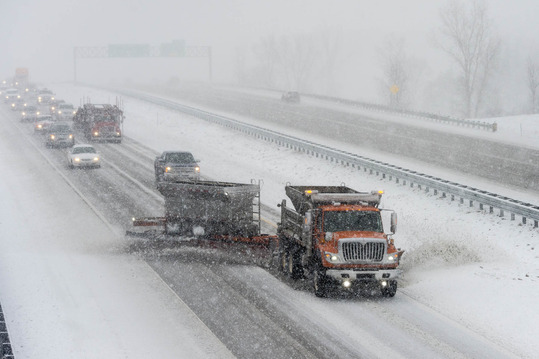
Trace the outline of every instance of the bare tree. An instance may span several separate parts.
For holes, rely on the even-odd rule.
[[[315,54],[312,36],[305,34],[298,34],[293,36],[282,37],[278,44],[278,49],[283,71],[285,75],[288,88],[300,91],[304,90],[315,61]]]
[[[324,27],[314,35],[318,38],[317,45],[317,49],[316,51],[318,55],[317,61],[320,70],[318,72],[318,66],[316,71],[317,77],[316,81],[323,93],[332,95],[335,91],[335,71],[340,52],[342,45],[342,36],[340,31],[326,27]]]
[[[527,72],[528,88],[530,92],[531,104],[531,112],[536,113],[539,109],[538,102],[537,104],[538,98],[537,93],[539,86],[539,63],[536,59],[535,61],[530,54],[527,61]]]
[[[275,84],[276,78],[276,69],[280,60],[278,51],[277,42],[274,35],[270,35],[262,38],[253,48],[253,51],[260,70],[263,85],[272,88]]]
[[[496,58],[499,51],[499,40],[494,34],[491,22],[488,16],[488,9],[486,3],[482,0],[473,0],[469,8],[460,0],[450,0],[440,13],[441,19],[441,31],[442,41],[438,41],[440,46],[458,65],[465,107],[465,116],[475,118],[481,105],[489,79],[493,72]]]
[[[408,89],[409,77],[410,79],[409,72],[408,59],[405,52],[403,39],[391,38],[387,39],[383,47],[378,50],[382,71],[383,78],[381,80],[382,88],[382,92],[389,100],[389,105],[393,107],[403,107],[403,99]]]

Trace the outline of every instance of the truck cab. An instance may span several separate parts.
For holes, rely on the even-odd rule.
[[[401,272],[397,268],[403,251],[395,248],[392,236],[396,230],[396,214],[391,211],[391,220],[390,233],[384,233],[381,210],[378,206],[383,192],[359,192],[344,186],[286,186],[286,191],[295,208],[287,208],[285,199],[281,204],[281,222],[278,229],[280,248],[280,266],[282,271],[294,278],[312,277],[316,296],[324,296],[332,288],[339,287],[347,289],[361,288],[368,286],[379,286],[383,296],[394,296],[397,288],[397,280]]]

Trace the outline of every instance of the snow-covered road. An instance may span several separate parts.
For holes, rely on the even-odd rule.
[[[364,357],[533,357],[539,348],[537,322],[539,293],[537,255],[538,233],[536,229],[503,219],[342,167],[258,141],[187,116],[148,104],[124,98],[126,114],[125,134],[157,152],[166,149],[190,149],[201,161],[203,175],[220,180],[246,182],[253,178],[263,179],[262,202],[274,207],[284,197],[285,182],[308,184],[345,184],[358,189],[385,188],[384,206],[398,210],[400,217],[396,243],[407,251],[403,261],[405,280],[396,297],[390,300],[369,298],[319,300],[309,291],[280,280],[266,270],[249,266],[222,266],[217,277],[235,289],[239,282],[243,291],[239,302],[258,308],[263,314],[260,323],[290,324],[291,331],[285,338],[296,338],[300,346],[313,345],[313,336],[319,339],[318,357],[338,353],[343,357],[357,355]],[[94,215],[60,175],[81,177],[62,168],[57,173],[17,130],[21,125],[15,124],[1,135],[2,176],[0,180],[3,201],[0,231],[0,297],[17,358],[75,357],[156,357],[169,358],[223,356],[231,354],[175,293],[183,280],[168,266],[157,257],[145,262],[121,250],[125,242],[113,232],[122,232],[121,221],[111,224],[113,231]],[[58,96],[77,104],[84,95],[96,102],[109,102],[113,95],[83,88],[57,86]],[[191,292],[187,306],[194,308],[217,298],[199,298]],[[16,122],[13,115],[2,108],[0,114],[4,122]],[[240,337],[239,344],[226,346],[236,355],[242,354]],[[125,219],[134,214],[141,208],[125,208]],[[221,321],[235,322],[227,313]],[[148,156],[148,171],[151,179],[151,160]],[[201,266],[200,272],[208,271],[208,266]]]

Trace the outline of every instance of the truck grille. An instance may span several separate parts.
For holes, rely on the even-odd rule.
[[[345,261],[381,261],[385,252],[385,243],[381,242],[346,242],[342,244],[342,254]]]

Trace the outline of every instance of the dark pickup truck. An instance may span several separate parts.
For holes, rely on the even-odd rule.
[[[200,180],[200,168],[196,160],[190,152],[180,151],[164,151],[161,155],[156,157],[154,163],[155,174],[156,182],[169,181],[179,179]]]

